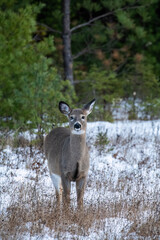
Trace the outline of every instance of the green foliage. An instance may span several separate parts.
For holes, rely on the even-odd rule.
[[[50,54],[54,52],[53,37],[44,38],[41,42],[36,42],[33,37],[36,31],[36,16],[39,11],[39,7],[31,6],[27,6],[26,8],[20,9],[16,12],[11,10],[5,11],[0,11],[0,22],[2,23],[0,29],[0,37],[1,41],[0,48],[1,55],[0,56],[0,73],[1,77],[0,82],[0,100],[1,104],[0,113],[0,123],[3,127],[8,126],[11,128],[38,128],[39,133],[42,133],[48,125],[50,123],[59,121],[58,102],[62,99],[66,99],[70,102],[73,95],[73,89],[68,82],[63,82],[58,74],[56,68],[52,64],[52,60]]]
[[[117,16],[119,23],[123,25],[126,29],[134,29],[135,27],[134,21],[129,17],[129,14],[123,11],[119,11],[117,14]]]
[[[146,0],[142,1],[130,0],[122,0],[109,1],[101,0],[96,2],[91,0],[83,1],[78,0],[76,2],[71,0],[71,28],[83,23],[87,23],[89,20],[104,14],[108,13],[108,16],[76,30],[71,36],[72,40],[72,52],[74,60],[74,76],[78,83],[74,86],[81,102],[85,102],[94,95],[98,98],[98,107],[101,118],[106,119],[111,118],[110,109],[110,105],[114,99],[121,97],[129,98],[133,98],[133,92],[136,92],[136,98],[139,98],[147,103],[153,100],[159,93],[159,86],[158,81],[160,74],[159,58],[160,46],[157,42],[160,36],[159,25],[160,22],[158,13],[159,11],[159,0]],[[46,5],[39,16],[39,20],[54,28],[55,30],[62,31],[62,13],[60,7],[60,0],[56,0],[54,5],[49,1],[45,1]],[[62,43],[59,39],[60,37],[59,33],[55,33],[57,58],[60,66],[62,63]],[[134,111],[130,113],[135,119],[136,115]]]
[[[134,107],[132,106],[131,110],[128,112],[128,119],[131,120],[137,120],[138,118],[137,113]]]
[[[109,130],[104,131],[106,132],[98,132],[95,143],[95,145],[98,149],[101,154],[102,152],[109,143],[109,141],[107,135],[107,131]]]
[[[88,75],[88,77],[92,82],[92,86],[94,90],[95,88],[96,94],[99,97],[101,97],[101,101],[107,103],[112,103],[113,99],[119,97],[122,93],[122,88],[121,84],[116,75],[114,72],[107,71],[102,69],[101,70],[98,68],[94,66],[90,71]]]
[[[143,115],[143,119],[147,120],[158,119],[160,118],[160,98],[155,98],[153,99],[152,99],[142,103]]]
[[[76,1],[71,1],[71,28],[88,21],[105,13],[113,13],[73,32],[71,36],[72,40],[72,51],[74,62],[74,76],[77,83],[75,89],[80,101],[84,103],[93,98],[93,96],[97,98],[98,107],[95,111],[96,119],[100,119],[112,121],[111,105],[114,100],[121,98],[133,99],[133,92],[136,92],[135,100],[140,98],[143,103],[144,114],[147,118],[150,113],[152,117],[159,116],[159,100],[160,88],[159,84],[160,68],[160,45],[156,43],[159,41],[160,35],[159,27],[160,23],[159,12],[159,0],[146,0],[142,1],[128,0],[121,1],[117,0],[83,1],[78,0]],[[1,126],[8,126],[11,128],[38,128],[40,132],[44,129],[50,127],[51,123],[55,123],[67,120],[64,116],[59,113],[57,104],[60,99],[66,101],[74,107],[72,99],[77,100],[75,93],[69,82],[62,81],[59,75],[63,76],[62,51],[63,47],[60,32],[62,32],[62,18],[61,1],[57,0],[53,2],[48,0],[42,1],[40,6],[38,0],[23,0],[25,1],[13,0],[9,1],[3,0],[0,3],[0,20],[1,24],[0,29],[0,99],[1,103],[0,114],[0,122]],[[132,119],[137,117],[137,110],[133,108],[129,114]],[[45,27],[46,24],[53,29]]]
[[[101,118],[105,120],[112,121],[111,112],[111,108],[110,110],[111,105],[115,99],[120,98],[122,95],[123,94],[122,81],[119,81],[119,80],[114,72],[105,70],[104,69],[100,69],[95,66],[93,66],[88,74],[87,78],[89,79],[90,84],[91,88],[94,93],[95,97],[98,99],[99,107],[99,118],[101,115]]]
[[[150,101],[150,100],[155,98],[160,95],[160,84],[154,72],[154,69],[152,65],[145,60],[143,60],[143,61],[135,63],[134,65],[130,65],[128,70],[130,73],[129,75],[125,73],[123,77],[126,79],[124,89],[125,87],[124,91],[129,95],[127,96],[132,96],[133,92],[137,93],[136,94],[136,97],[143,100],[144,101]]]

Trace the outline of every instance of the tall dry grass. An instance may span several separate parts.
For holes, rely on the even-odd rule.
[[[15,146],[10,138],[9,142],[16,155],[17,162],[12,162],[10,155],[3,153],[3,158],[0,162],[9,169],[19,168],[22,166],[35,173],[30,175],[25,183],[16,184],[11,177],[2,187],[2,194],[9,192],[11,200],[9,206],[1,209],[0,222],[0,235],[2,240],[19,239],[32,239],[32,237],[37,236],[37,239],[45,239],[46,235],[54,239],[80,239],[89,236],[93,233],[98,237],[100,232],[103,232],[103,239],[125,239],[134,239],[134,235],[139,236],[139,239],[160,239],[160,199],[158,193],[153,197],[148,196],[139,177],[137,181],[134,180],[135,176],[125,176],[120,177],[115,187],[107,178],[104,171],[99,172],[92,168],[93,174],[89,179],[86,190],[91,196],[91,200],[85,201],[85,205],[83,211],[76,210],[76,199],[72,197],[72,203],[70,208],[66,211],[62,208],[57,208],[54,190],[50,188],[50,193],[40,190],[39,178],[47,174],[47,170],[44,157],[43,152],[39,147],[31,146],[30,142],[23,139]],[[110,228],[106,226],[106,219],[127,219],[130,223],[127,231],[125,234],[125,225],[120,238],[116,238],[114,232],[110,232]],[[104,200],[103,191],[106,187],[112,192],[120,192],[120,197],[111,200],[109,197]],[[131,190],[133,184],[137,184],[137,189],[139,186],[139,193],[134,194]],[[118,139],[117,144],[128,147],[128,142]],[[147,166],[147,159],[143,159],[139,164],[140,168]],[[97,191],[97,198],[96,202],[94,201],[95,195],[89,190],[95,188]],[[127,156],[127,149],[124,149],[124,155],[122,160],[124,161]],[[159,148],[157,148],[157,157],[156,161],[158,164],[159,153]],[[118,152],[113,154],[116,159],[118,156]],[[95,178],[96,174],[99,177]],[[132,139],[128,141],[131,143]],[[14,175],[14,171],[11,173]],[[6,203],[7,206],[7,198]]]

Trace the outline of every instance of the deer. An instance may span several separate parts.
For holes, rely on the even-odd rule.
[[[77,208],[83,208],[83,201],[84,193],[86,185],[90,162],[89,157],[89,152],[86,141],[87,116],[92,112],[93,107],[95,103],[95,98],[90,103],[85,104],[83,108],[71,109],[69,105],[61,100],[59,103],[59,109],[61,113],[68,117],[69,124],[69,128],[61,127],[53,128],[51,132],[47,135],[45,139],[44,144],[45,155],[47,159],[49,172],[51,179],[55,188],[56,194],[56,198],[58,207],[62,201],[64,206],[70,206],[70,202],[71,182],[76,182],[77,204]]]

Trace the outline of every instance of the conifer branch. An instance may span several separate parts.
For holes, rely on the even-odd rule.
[[[74,27],[69,31],[72,32],[80,28],[87,26],[96,21],[105,17],[107,17],[114,14],[118,11],[125,10],[134,9],[142,7],[145,7],[143,6],[132,6],[128,7],[120,8],[119,9],[106,13],[91,19],[89,21],[82,24],[80,24]]]

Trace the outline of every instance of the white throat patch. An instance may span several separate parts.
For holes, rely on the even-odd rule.
[[[72,134],[79,135],[81,135],[85,133],[85,131],[83,130],[75,131],[77,130],[72,130]]]

